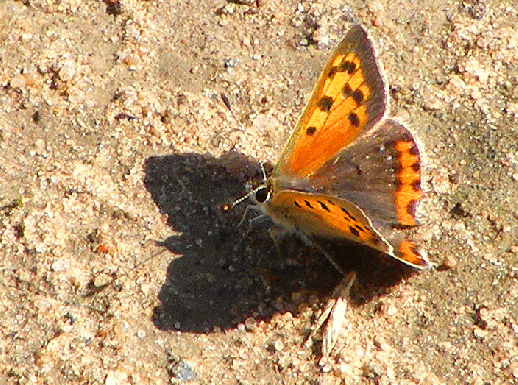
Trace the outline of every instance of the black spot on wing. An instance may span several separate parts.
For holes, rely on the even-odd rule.
[[[353,74],[356,70],[357,68],[356,64],[350,61],[345,61],[341,63],[340,68],[341,71],[345,71],[349,73],[349,74]]]
[[[359,238],[360,234],[360,233],[355,227],[351,226],[349,226],[349,229],[350,233]]]
[[[311,126],[306,129],[306,133],[308,136],[312,136],[316,132],[316,128],[315,126]]]
[[[348,117],[348,119],[352,126],[358,127],[360,123],[358,115],[354,113],[350,113]]]
[[[357,89],[352,93],[352,97],[355,102],[357,106],[361,105],[361,104],[364,100],[364,95],[362,91],[358,89]]]
[[[346,98],[352,95],[352,90],[349,84],[345,84],[342,91],[344,98]]]
[[[330,210],[325,203],[321,202],[323,201],[318,201],[318,202],[323,210],[328,211],[326,212],[330,212]]]
[[[323,97],[319,100],[318,105],[321,110],[326,112],[330,110],[332,106],[334,101],[331,97],[326,96],[324,97]]]

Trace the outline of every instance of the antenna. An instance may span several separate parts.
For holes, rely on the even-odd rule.
[[[261,164],[261,170],[263,178],[263,183],[243,196],[237,199],[230,204],[225,205],[221,206],[223,211],[230,211],[234,207],[247,199],[253,195],[258,191],[266,186],[267,178],[265,169],[263,161]],[[244,133],[246,139],[248,138],[246,130],[243,124],[238,118],[232,109],[232,107],[228,98],[224,92],[220,92],[221,99],[225,106],[229,111],[240,127],[242,132]],[[245,217],[248,210],[250,205],[245,212]],[[231,131],[235,131],[235,129]]]

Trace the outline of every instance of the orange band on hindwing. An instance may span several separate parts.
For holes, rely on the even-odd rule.
[[[398,158],[399,168],[397,175],[397,190],[395,194],[395,202],[397,217],[401,226],[415,226],[417,223],[414,216],[416,209],[416,205],[418,201],[423,195],[420,184],[420,163],[419,152],[416,143],[412,141],[400,141],[395,144]]]
[[[418,267],[424,267],[428,266],[428,262],[420,255],[415,246],[411,241],[405,240],[400,243],[399,252],[399,258],[403,260],[413,266]]]

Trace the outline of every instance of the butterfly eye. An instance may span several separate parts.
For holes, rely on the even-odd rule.
[[[256,191],[255,198],[258,203],[263,203],[267,201],[270,197],[271,196],[271,192],[268,186],[264,186]]]

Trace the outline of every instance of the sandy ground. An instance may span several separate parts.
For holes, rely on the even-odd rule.
[[[5,0],[0,3],[0,261],[0,383],[33,384],[167,384],[518,384],[518,4],[514,1],[301,1],[281,0],[239,1],[155,1]],[[354,22],[362,23],[372,35],[390,85],[391,114],[403,119],[423,145],[425,198],[420,207],[421,226],[416,233],[431,261],[449,267],[411,275],[395,264],[351,248],[343,252],[369,260],[360,266],[358,283],[353,287],[342,335],[330,357],[322,359],[318,340],[312,347],[303,345],[329,294],[341,277],[319,253],[288,237],[277,248],[263,225],[250,231],[240,223],[246,204],[224,214],[219,207],[241,196],[261,178],[260,163],[274,164],[328,55]],[[220,92],[226,93],[238,119],[233,118],[220,99]]]

